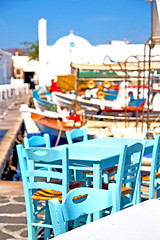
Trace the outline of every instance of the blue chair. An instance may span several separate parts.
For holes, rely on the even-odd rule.
[[[42,135],[44,136],[35,135],[29,138],[27,137],[26,136],[23,140],[24,146],[25,148],[34,147],[45,147],[49,148],[51,147],[51,143],[49,134],[45,133],[47,134]],[[69,173],[70,178],[68,179],[72,180],[72,173],[70,169],[70,175]],[[32,164],[33,164],[32,162],[28,161],[28,164],[30,164],[30,169],[31,167],[33,168]],[[41,164],[35,164],[36,167],[41,167]],[[78,186],[82,185],[82,182],[79,182]],[[49,171],[53,169],[49,168],[48,168]],[[55,167],[58,168],[57,164]],[[48,176],[48,181],[50,180]],[[78,183],[77,181],[76,185]]]
[[[73,144],[75,142],[84,141],[88,140],[88,138],[87,131],[85,126],[84,126],[80,128],[77,128],[76,130],[76,128],[71,131],[66,131],[66,135],[68,144]]]
[[[76,142],[83,141],[89,140],[88,139],[87,131],[85,126],[76,129],[76,128],[71,131],[66,131],[66,136],[68,144],[70,145]],[[81,167],[83,166],[78,167],[78,165],[74,166],[76,167],[72,166],[71,168],[73,172],[72,174],[74,179],[82,180],[83,176],[82,177],[82,172]],[[85,167],[84,165],[83,167]]]
[[[24,145],[25,148],[34,147],[45,147],[50,148],[51,146],[50,138],[49,134],[45,134],[42,136],[36,135],[29,138],[28,137],[24,137],[23,141]]]
[[[68,144],[70,145],[76,142],[83,141],[87,141],[88,139],[87,130],[85,126],[82,127],[77,129],[73,129],[72,131],[66,131],[66,135]],[[103,173],[108,182],[109,182],[109,178],[116,174],[117,168],[117,166],[113,166],[103,170]],[[88,168],[86,165],[86,170],[85,170],[81,173],[86,176],[86,178],[89,186],[91,184],[91,180],[92,178],[93,172],[87,170]],[[78,166],[77,165],[74,169],[74,175],[75,179],[81,179],[82,177],[80,173],[81,171],[81,168],[79,168],[80,171],[78,171]],[[80,177],[77,175],[80,174]],[[83,167],[85,167],[84,165]]]
[[[42,136],[38,135],[34,135],[29,138],[30,137],[24,137],[23,139],[23,143],[25,148],[36,147],[44,147],[49,148],[51,147],[51,143],[49,133],[48,135],[47,133]],[[33,168],[33,162],[28,160],[28,164],[30,164],[30,169]],[[36,167],[41,167],[41,165],[39,164],[35,164]],[[48,170],[51,170],[49,167]],[[49,178],[48,179],[49,181]]]
[[[119,196],[121,196],[121,209],[134,205],[141,202],[141,189],[140,191],[141,183],[140,179],[141,177],[141,170],[140,172],[142,162],[142,158],[144,154],[145,146],[146,143],[145,140],[143,144],[138,142],[130,146],[125,145],[122,149],[119,160],[118,165],[117,173],[115,177],[115,181],[118,187],[119,191]]]
[[[72,188],[77,187],[76,183],[69,183],[69,172],[68,151],[65,147],[61,149],[51,148],[39,148],[35,147],[31,148],[25,148],[21,145],[17,145],[17,150],[21,171],[24,191],[26,208],[27,217],[28,233],[28,239],[33,240],[37,240],[38,230],[40,228],[44,228],[45,232],[44,239],[48,240],[50,236],[50,231],[52,228],[49,212],[48,205],[48,200],[52,198],[57,198],[61,202],[64,198],[69,190],[74,189]],[[31,161],[33,168],[31,168],[27,161]],[[34,165],[39,164],[42,166],[38,168]],[[44,220],[41,216],[42,212],[44,212]],[[58,164],[58,169],[54,168],[56,164]],[[52,169],[52,171],[48,171],[48,168]],[[50,182],[46,181],[49,177]]]
[[[83,215],[90,215],[97,212],[105,209],[110,208],[112,209],[112,213],[119,211],[120,207],[120,203],[117,186],[115,184],[111,185],[109,190],[96,189],[90,188],[83,187],[85,188],[77,188],[71,191],[66,195],[65,199],[61,205],[57,199],[53,199],[49,200],[49,207],[52,223],[54,234],[54,236],[57,236],[66,232],[68,229],[65,228],[65,224],[71,221],[75,220]],[[82,196],[81,197],[80,201],[76,200],[78,196]]]
[[[141,183],[142,187],[149,187],[149,193],[147,192],[142,192],[143,195],[145,195],[149,196],[149,199],[153,199],[154,197],[160,199],[160,180],[159,182],[160,176],[160,135],[157,135],[155,139],[155,141],[152,154],[151,171],[141,171]],[[156,196],[155,194],[156,191]]]

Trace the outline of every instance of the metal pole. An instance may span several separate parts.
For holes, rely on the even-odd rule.
[[[127,63],[126,60],[124,66],[125,64],[125,129],[127,126],[127,86],[126,85],[127,81],[126,70],[126,65]]]
[[[148,81],[148,92],[147,107],[147,133],[146,137],[149,138],[149,106],[150,92],[150,78],[151,80],[150,76],[151,62],[151,46],[149,43],[149,66]]]
[[[146,54],[146,43],[144,46],[144,60],[143,64],[144,68],[143,77],[143,98],[144,100],[144,96],[145,84],[145,68],[146,60],[145,62]],[[144,122],[144,104],[142,107],[142,125],[141,132],[143,132]]]
[[[151,72],[151,53],[152,45],[153,29],[153,4],[154,0],[152,0],[151,3],[151,36],[148,42],[149,50],[149,66],[148,81],[148,92],[147,107],[147,131],[146,138],[149,138],[149,127],[150,129],[149,122],[149,107],[150,91],[151,77],[150,73],[151,75],[150,70]]]

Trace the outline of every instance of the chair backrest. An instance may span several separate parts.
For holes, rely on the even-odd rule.
[[[156,176],[156,172],[160,172],[160,134],[156,135],[155,141],[153,149],[152,155],[151,170],[150,175],[149,192],[149,199],[154,198],[155,188],[155,182]],[[159,198],[159,196],[156,197]]]
[[[80,141],[84,141],[88,140],[88,138],[87,131],[85,126],[84,126],[80,128],[74,129],[70,132],[71,131],[66,131],[66,135],[68,143],[69,144],[73,144],[75,142]]]
[[[24,145],[25,148],[34,147],[45,147],[49,148],[51,147],[50,138],[49,134],[43,134],[45,135],[41,136],[36,135],[31,137],[32,138],[24,137],[23,141]]]
[[[68,149],[64,147],[63,149],[47,148],[25,148],[21,145],[17,145],[17,151],[21,170],[23,185],[25,195],[26,207],[31,205],[31,196],[36,189],[48,189],[60,191],[62,192],[62,198],[63,200],[68,191],[69,185],[69,172]],[[38,168],[34,167],[33,169],[29,167],[28,166],[27,162],[28,160],[32,161],[33,165],[38,164],[39,164],[44,167]],[[61,165],[61,171],[58,171],[54,168],[50,171],[44,169],[48,169],[48,167],[52,168],[52,164],[55,168],[55,164],[58,164],[58,169]],[[58,179],[61,181],[53,182],[47,182],[48,177],[50,179]]]
[[[126,146],[126,144],[122,149],[122,154],[120,154],[120,158],[119,159],[117,172],[116,179],[116,183],[118,187],[119,191],[119,195],[121,196],[122,190],[122,186],[132,187],[132,196],[129,203],[124,206],[126,207],[130,205],[133,205],[140,202],[141,201],[140,190],[140,177],[141,172],[140,172],[142,160],[144,153],[146,141],[142,143],[138,142],[130,146]]]
[[[49,200],[49,206],[52,223],[54,234],[54,236],[56,236],[66,232],[65,225],[66,222],[74,220],[81,216],[85,214],[89,215],[94,213],[108,208],[112,208],[112,213],[120,210],[120,202],[118,194],[118,190],[116,184],[112,184],[109,190],[106,190],[90,188],[83,187],[74,189],[67,194],[63,203],[61,205],[60,203],[57,199],[53,199]],[[74,200],[78,196],[84,196],[80,201]]]
[[[24,137],[23,142],[25,148],[36,147],[44,147],[49,148],[51,147],[51,143],[49,134],[44,134],[43,136],[35,135],[29,138],[28,137]],[[31,169],[29,170],[34,169],[34,165],[33,161],[30,161],[28,158],[28,167]],[[36,164],[35,166],[38,167],[42,167],[41,164]],[[51,170],[50,166],[49,168],[48,166],[48,170]],[[48,180],[50,179],[48,176]]]

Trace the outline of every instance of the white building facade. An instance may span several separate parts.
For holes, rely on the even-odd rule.
[[[128,60],[133,61],[137,61],[137,58],[131,58],[131,56],[137,56],[141,61],[144,55],[144,44],[131,44],[126,41],[112,41],[111,43],[100,45],[94,46],[90,44],[87,40],[81,37],[77,36],[72,33],[59,39],[51,46],[47,45],[47,21],[43,18],[39,20],[39,61],[40,66],[39,77],[39,85],[43,86],[51,84],[51,79],[56,78],[57,75],[63,75],[71,73],[71,69],[70,65],[71,63],[88,64],[88,63],[93,64],[100,64],[107,63],[111,60],[115,61],[119,61],[119,62]],[[160,46],[156,45],[152,51],[152,55],[159,55],[160,60]],[[147,48],[146,50],[147,54],[148,52]]]
[[[9,84],[11,83],[12,69],[13,71],[12,64],[12,54],[1,49],[0,50],[0,85]]]

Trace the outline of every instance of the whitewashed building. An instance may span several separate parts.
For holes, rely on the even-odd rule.
[[[12,54],[8,52],[1,49],[0,50],[0,85],[9,84],[11,83],[12,69],[13,71],[12,64]]]
[[[98,45],[96,46],[92,45],[85,39],[72,33],[59,39],[52,45],[47,45],[47,21],[43,18],[39,20],[39,59],[40,63],[39,80],[40,85],[50,85],[52,78],[56,78],[57,75],[70,74],[71,70],[70,64],[73,63],[86,64],[90,63],[91,64],[100,64],[107,63],[110,61],[124,61],[128,58],[128,61],[137,61],[137,58],[131,58],[131,56],[137,56],[141,61],[144,56],[144,44],[132,44],[127,41],[111,41],[110,43]],[[152,56],[159,55],[160,57],[160,46],[156,45],[152,51]],[[147,48],[146,50],[147,54],[148,52]]]

